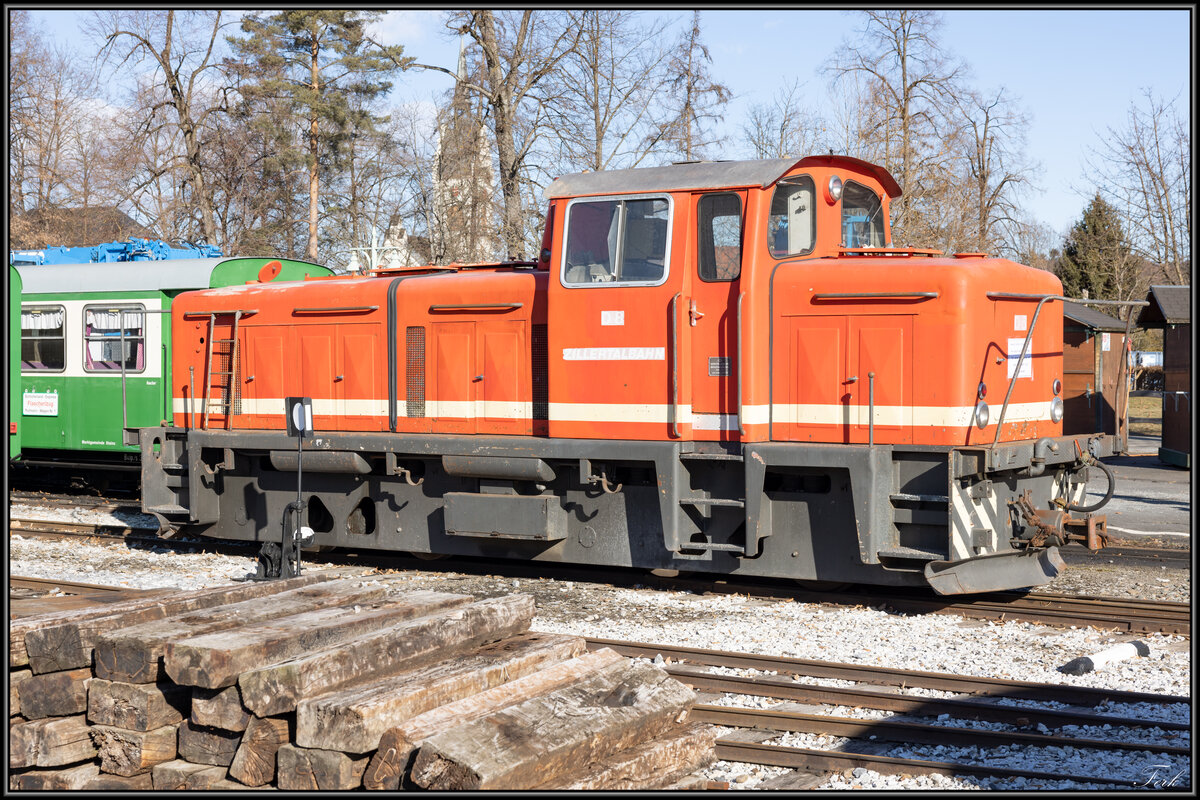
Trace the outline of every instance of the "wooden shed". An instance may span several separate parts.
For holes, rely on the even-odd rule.
[[[1191,357],[1192,343],[1190,327],[1191,286],[1151,286],[1147,298],[1149,305],[1143,308],[1136,323],[1143,328],[1163,328],[1163,358],[1164,380],[1162,419],[1162,441],[1159,451],[1160,461],[1190,469],[1192,421],[1191,390]]]
[[[1063,302],[1064,434],[1103,432],[1116,438],[1115,449],[1123,453],[1127,447],[1128,404],[1127,367],[1122,371],[1122,359],[1127,352],[1125,322],[1080,304]]]

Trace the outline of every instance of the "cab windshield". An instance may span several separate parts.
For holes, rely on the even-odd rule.
[[[886,246],[884,235],[884,223],[881,211],[882,205],[878,196],[867,187],[848,181],[844,185],[842,201],[842,226],[843,246],[849,248],[880,248]]]

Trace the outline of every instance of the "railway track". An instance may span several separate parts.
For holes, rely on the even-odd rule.
[[[690,577],[661,578],[636,570],[591,569],[572,565],[555,565],[563,576],[620,585],[645,585],[655,589],[749,595],[757,597],[844,606],[864,605],[909,614],[942,613],[993,621],[1017,620],[1058,627],[1094,627],[1132,633],[1191,634],[1190,604],[1117,598],[1007,592],[978,595],[963,599],[941,597],[919,590],[875,588],[833,592],[809,590],[786,582]],[[146,546],[164,546],[188,550],[197,548],[237,555],[256,555],[256,545],[195,537],[161,538],[151,529],[93,523],[12,518],[9,529],[20,534],[50,538],[80,537],[91,540],[123,541]],[[340,561],[350,557],[357,563],[396,569],[438,569],[437,565],[404,556],[367,551],[356,553],[333,551],[305,556],[307,560]],[[506,563],[462,558],[445,567],[457,571],[485,571],[521,576],[544,576],[544,567],[516,562]]]
[[[9,576],[9,612],[11,617],[33,616],[46,613],[83,608],[101,604],[120,602],[138,596],[169,593],[174,590],[145,590],[40,578]]]
[[[700,692],[702,701],[691,711],[693,719],[740,730],[717,739],[716,756],[725,760],[791,768],[814,774],[810,779],[789,779],[771,788],[812,788],[830,775],[863,768],[887,775],[942,774],[1139,786],[1146,781],[1093,774],[1048,773],[991,764],[892,756],[893,745],[974,748],[981,761],[980,748],[1067,748],[1151,753],[1167,756],[1190,756],[1190,724],[1122,716],[1093,709],[1104,704],[1191,705],[1191,698],[876,667],[590,638],[589,649],[608,647],[630,657],[661,659],[668,673]],[[1181,744],[1149,743],[1144,739],[1103,739],[1063,734],[1070,725],[1162,731],[1164,739],[1178,739]],[[770,742],[787,733],[810,734],[844,740],[833,750],[796,747]],[[758,709],[711,702],[721,696],[748,694],[780,701],[774,708]],[[893,712],[892,718],[866,719],[836,715],[828,709],[837,707]],[[744,676],[709,673],[712,668],[759,671],[767,674]],[[978,720],[1003,723],[1005,730],[980,729],[969,724]],[[954,694],[947,698],[908,694],[913,689]],[[818,680],[855,683],[852,688],[818,684]],[[859,688],[859,683],[887,689]],[[1056,708],[1035,705],[1052,702]]]

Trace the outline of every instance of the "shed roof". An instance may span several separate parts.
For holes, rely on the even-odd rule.
[[[1123,333],[1126,329],[1126,324],[1122,321],[1084,305],[1070,302],[1064,302],[1063,307],[1064,320],[1070,320],[1086,328],[1104,332],[1119,332]]]
[[[16,266],[22,278],[22,295],[80,292],[146,291],[159,291],[209,288],[212,273],[216,266],[231,258],[209,258],[122,262],[37,265]]]
[[[1142,309],[1137,321],[1138,326],[1156,328],[1172,325],[1189,324],[1191,317],[1191,297],[1190,286],[1152,285],[1146,299],[1150,304]]]
[[[893,177],[883,168],[862,160],[846,156],[810,156],[800,159],[785,158],[756,160],[691,162],[666,166],[567,174],[558,178],[545,190],[547,198],[659,191],[697,190],[754,186],[768,188],[792,168],[800,166],[836,166],[839,162],[851,168],[868,172],[878,179],[891,198],[900,196],[901,190]]]

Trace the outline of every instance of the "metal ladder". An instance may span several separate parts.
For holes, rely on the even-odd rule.
[[[224,414],[224,428],[230,430],[234,399],[234,376],[237,371],[238,345],[238,329],[243,310],[236,310],[231,312],[213,312],[208,315],[209,320],[203,404],[204,412],[201,428],[207,429],[210,411],[210,390],[215,389],[223,392],[224,400],[213,400]],[[217,316],[233,315],[230,339],[215,339]],[[229,351],[216,353],[220,356],[228,356],[228,370],[212,370],[214,344],[227,345]],[[214,383],[214,378],[224,378],[222,383]]]

